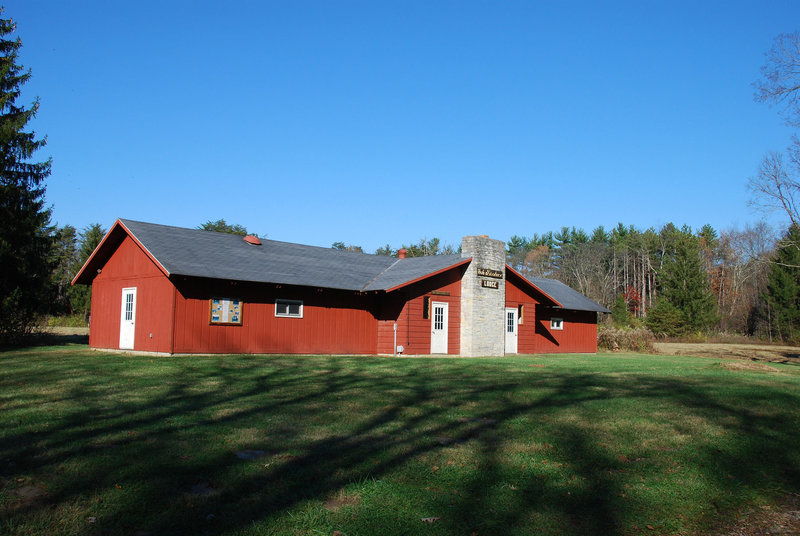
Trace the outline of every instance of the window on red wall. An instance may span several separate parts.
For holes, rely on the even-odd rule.
[[[298,300],[288,300],[278,299],[275,303],[275,316],[278,317],[303,318],[303,302]]]

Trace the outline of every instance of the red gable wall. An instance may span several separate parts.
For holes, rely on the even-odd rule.
[[[461,289],[461,280],[465,267],[458,267],[451,270],[389,293],[381,299],[380,309],[376,312],[378,319],[378,354],[394,354],[394,334],[393,325],[397,322],[397,345],[404,346],[404,354],[411,355],[429,354],[432,328],[431,314],[424,318],[424,304],[426,296],[432,302],[443,302],[448,304],[448,354],[456,354],[460,353]]]
[[[93,280],[90,339],[90,346],[94,348],[118,349],[119,345],[120,324],[123,288],[136,287],[136,308],[134,348],[138,351],[171,352],[172,326],[172,305],[174,289],[169,280],[143,251],[134,240],[126,236],[113,253]]]

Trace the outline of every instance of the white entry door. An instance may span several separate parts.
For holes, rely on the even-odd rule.
[[[447,354],[448,350],[448,303],[432,302],[432,323],[431,346],[431,354],[436,354],[438,353]]]
[[[120,336],[119,349],[134,349],[134,343],[135,324],[136,308],[136,287],[131,288],[124,288],[122,292],[121,317],[120,326]]]
[[[506,311],[505,334],[505,354],[516,354],[518,350],[518,344],[517,346],[518,336],[517,308],[507,308]]]

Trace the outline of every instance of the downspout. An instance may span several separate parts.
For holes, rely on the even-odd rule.
[[[172,309],[170,331],[170,338],[169,351],[170,355],[174,355],[175,351],[175,331],[177,308],[177,289],[173,281],[172,284],[172,291],[173,295],[172,304]]]

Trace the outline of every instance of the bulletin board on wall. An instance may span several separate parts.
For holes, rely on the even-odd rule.
[[[209,323],[212,325],[242,325],[242,314],[243,304],[241,300],[229,298],[212,298],[210,301],[210,310]]]

